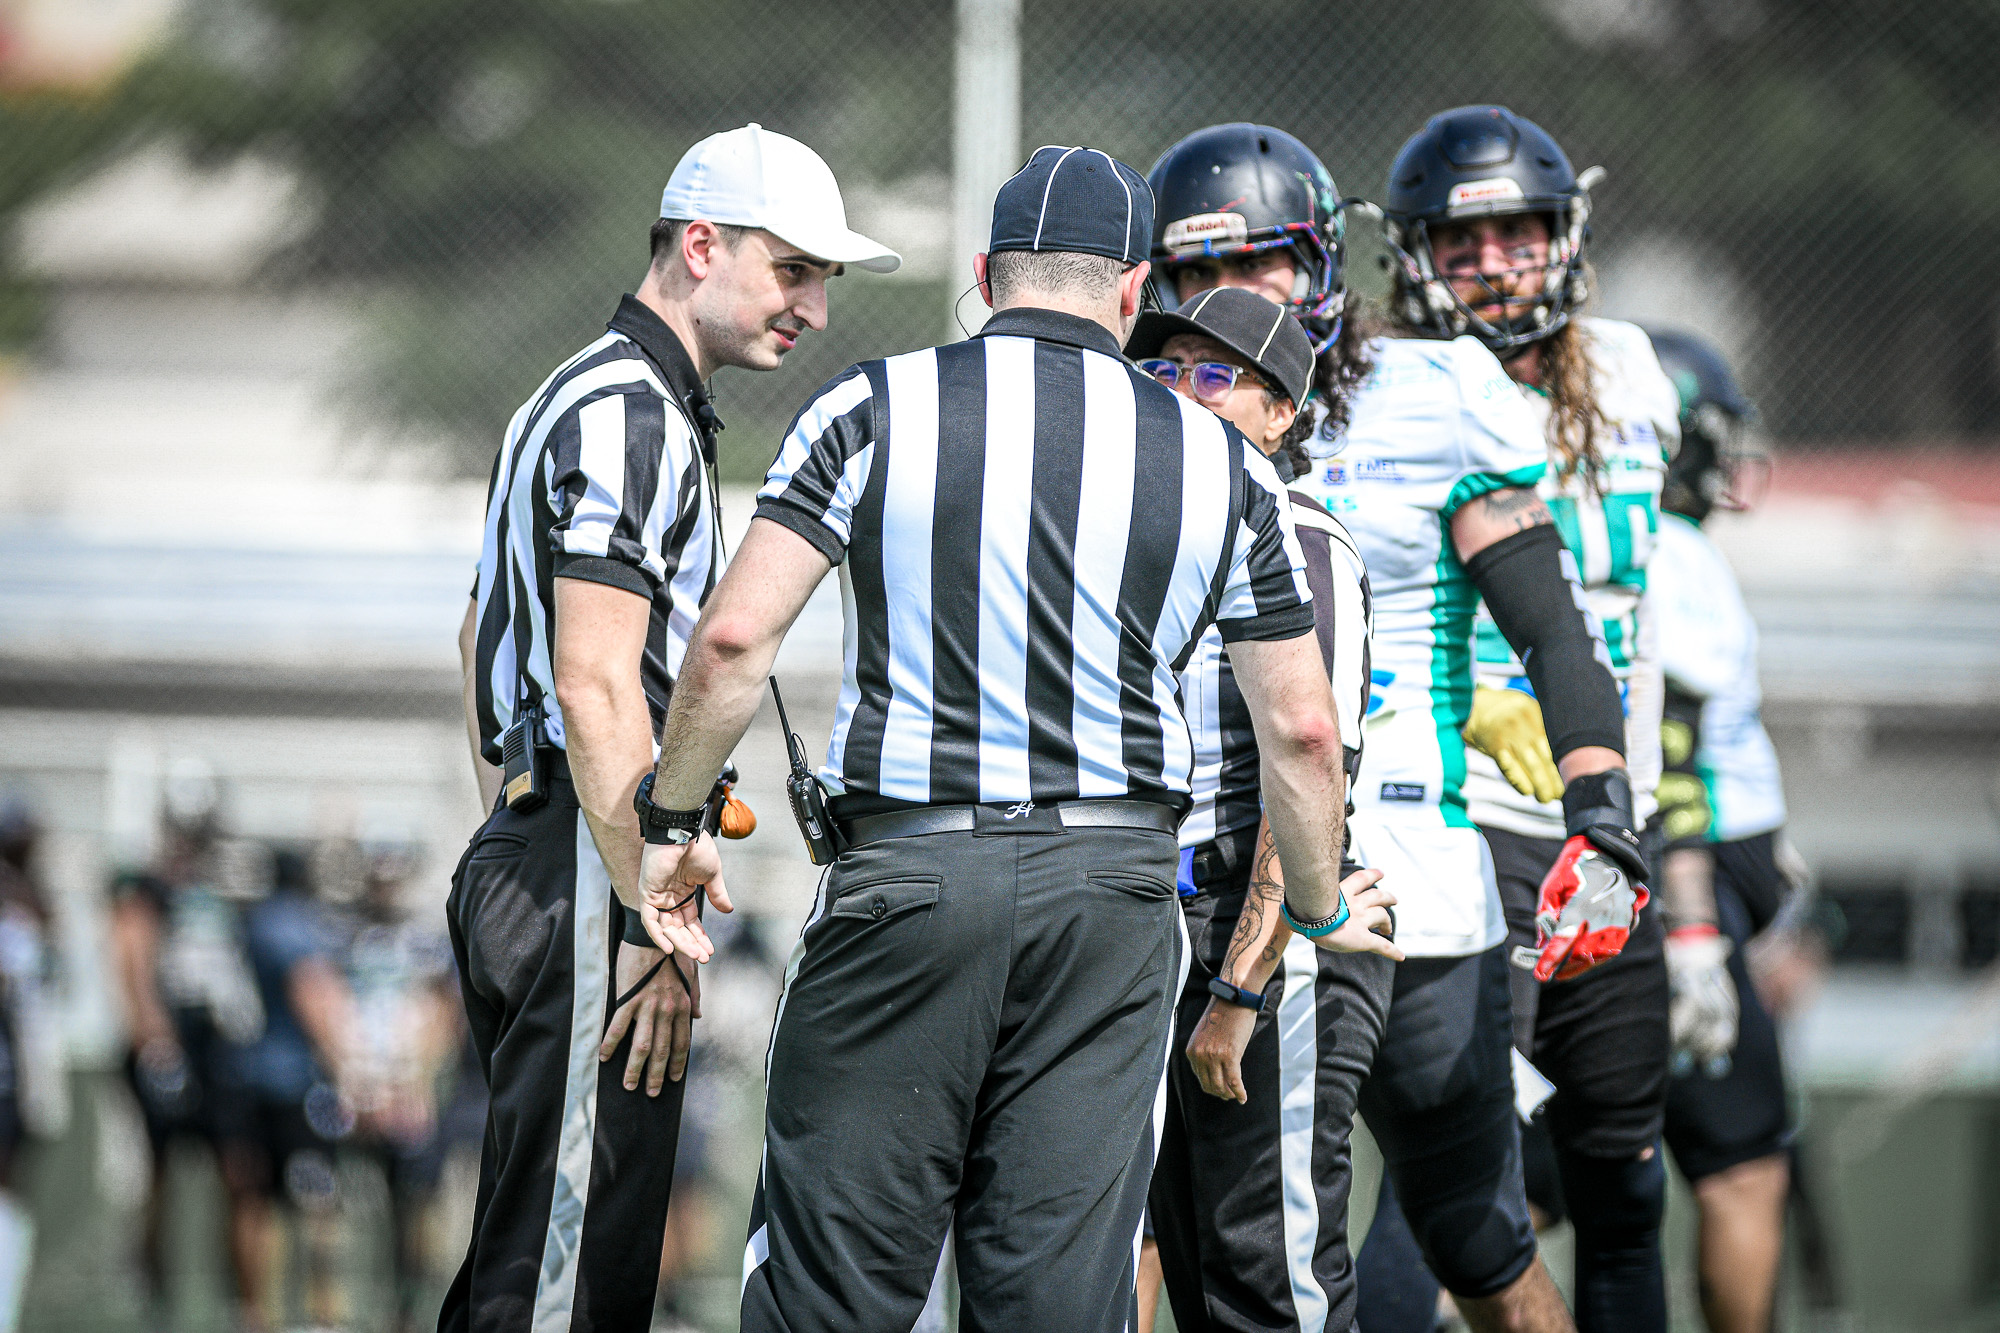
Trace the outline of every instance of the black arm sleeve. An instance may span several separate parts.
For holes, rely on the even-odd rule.
[[[1582,591],[1559,535],[1549,523],[1510,535],[1476,553],[1465,566],[1504,637],[1519,656],[1540,704],[1551,749],[1557,759],[1583,746],[1601,746],[1625,753],[1623,707],[1601,638],[1593,630],[1582,606]]]
[[[1668,849],[1705,848],[1712,815],[1708,791],[1695,763],[1699,745],[1702,700],[1667,682],[1661,732],[1663,770],[1656,791],[1661,829]]]

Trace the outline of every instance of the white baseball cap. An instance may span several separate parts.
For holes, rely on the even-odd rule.
[[[819,259],[886,273],[901,266],[898,253],[848,228],[842,198],[833,173],[821,157],[804,143],[754,124],[711,135],[691,147],[676,166],[662,196],[660,217],[763,229]]]

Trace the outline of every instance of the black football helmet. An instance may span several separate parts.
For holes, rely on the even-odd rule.
[[[1553,138],[1535,124],[1501,106],[1467,106],[1439,113],[1400,149],[1391,170],[1384,222],[1399,312],[1413,327],[1438,337],[1455,337],[1470,332],[1498,355],[1544,339],[1563,327],[1588,296],[1583,251],[1589,234],[1590,188],[1603,178],[1602,168],[1591,168],[1580,177]],[[1541,294],[1532,307],[1495,325],[1476,314],[1436,269],[1429,231],[1442,222],[1523,213],[1541,213],[1550,219],[1550,248]]]
[[[1746,427],[1757,415],[1722,354],[1704,339],[1682,332],[1647,329],[1659,362],[1680,396],[1680,448],[1670,463],[1663,485],[1661,507],[1701,523],[1716,508],[1739,510],[1750,508],[1757,482],[1765,473],[1768,457],[1748,442]]]
[[[1341,200],[1329,170],[1298,138],[1272,127],[1241,122],[1208,127],[1190,134],[1163,153],[1147,174],[1156,201],[1152,257],[1156,299],[1169,311],[1182,304],[1170,270],[1192,259],[1247,254],[1290,246],[1296,254],[1294,289],[1287,308],[1303,322],[1313,337],[1315,355],[1337,338],[1344,295],[1344,220]]]

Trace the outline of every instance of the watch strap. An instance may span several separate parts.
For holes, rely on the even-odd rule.
[[[1255,1011],[1261,1011],[1266,1003],[1263,993],[1238,987],[1217,975],[1208,981],[1207,988],[1212,995],[1225,1002]]]
[[[693,841],[700,834],[707,807],[706,803],[686,810],[671,809],[656,805],[651,798],[655,774],[650,772],[640,780],[633,799],[633,807],[639,818],[642,836],[646,843],[675,845]]]

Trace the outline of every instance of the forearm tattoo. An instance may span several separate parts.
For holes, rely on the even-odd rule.
[[[1266,923],[1283,898],[1283,886],[1277,861],[1277,851],[1272,833],[1267,826],[1261,831],[1244,904],[1226,956],[1226,967],[1232,964],[1265,934]],[[1276,939],[1264,940],[1261,952],[1262,962],[1272,963],[1283,953]]]
[[[1479,500],[1486,516],[1496,522],[1510,525],[1511,531],[1518,532],[1552,522],[1552,516],[1543,501],[1532,489],[1514,487],[1492,491]]]

